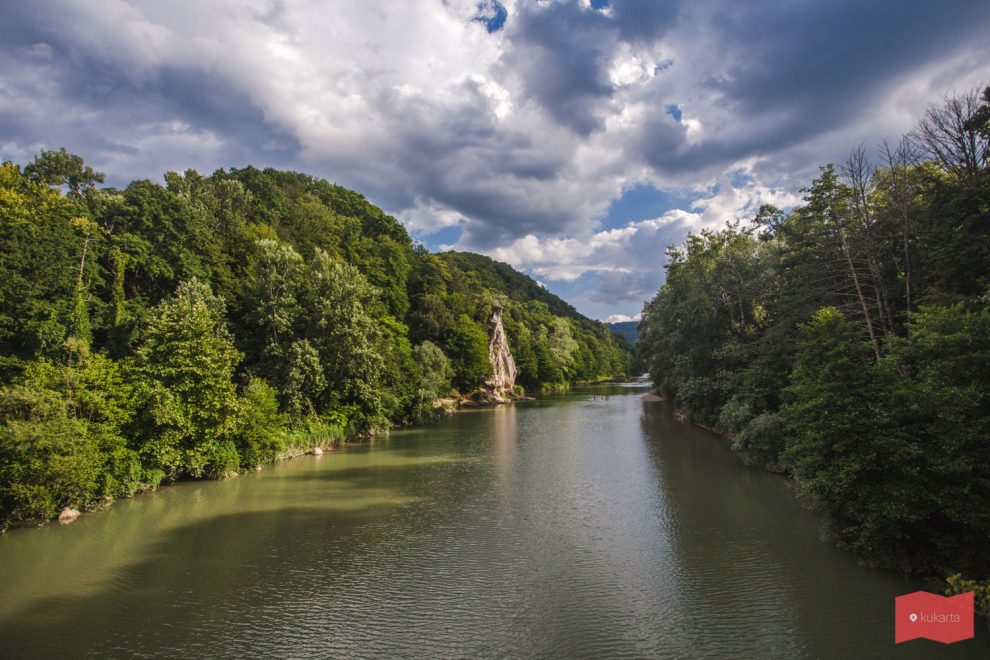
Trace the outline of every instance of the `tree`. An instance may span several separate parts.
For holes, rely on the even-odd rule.
[[[454,381],[457,386],[464,389],[472,389],[481,385],[493,373],[493,368],[489,360],[488,349],[488,339],[486,331],[466,314],[461,314],[456,320],[456,326],[448,338],[445,347],[450,358],[455,374]]]
[[[82,157],[68,152],[64,147],[57,150],[43,150],[32,162],[25,166],[24,173],[30,180],[43,183],[52,186],[67,186],[71,195],[82,196],[95,187],[95,183],[103,183],[105,179],[103,173],[94,170],[89,166],[85,164]]]
[[[870,344],[864,341],[861,330],[834,308],[823,308],[803,329],[803,338],[780,415],[794,438],[784,454],[802,491],[827,515],[837,539],[861,553],[911,570],[899,539],[920,519],[926,517],[933,503],[921,495],[924,491],[916,476],[920,449],[890,417],[891,374],[870,360]]]
[[[86,343],[70,339],[65,343],[60,361],[39,360],[30,363],[14,383],[0,390],[0,528],[12,520],[54,517],[63,506],[84,509],[100,507],[104,501],[132,494],[147,481],[138,456],[129,445],[123,434],[132,417],[132,390],[118,364],[99,354],[91,354]]]
[[[979,122],[983,111],[976,90],[957,95],[945,97],[940,103],[930,106],[914,131],[910,134],[910,138],[918,150],[961,181],[975,181],[987,165],[989,137],[981,133]]]
[[[246,353],[245,365],[275,386],[300,414],[303,410],[302,405],[299,374],[292,375],[294,369],[298,369],[300,356],[297,349],[293,348],[301,331],[302,311],[306,272],[302,257],[291,247],[272,239],[257,240],[249,265],[237,316],[244,331],[241,345]],[[310,387],[306,396],[315,395]],[[297,381],[292,385],[288,382],[293,378]]]
[[[284,433],[287,423],[285,416],[280,413],[276,390],[260,378],[252,378],[245,389],[241,400],[236,440],[241,468],[248,469],[276,461],[284,448]]]
[[[73,326],[79,300],[78,259],[82,245],[71,221],[82,211],[78,205],[62,197],[59,193],[22,175],[16,166],[6,162],[0,166],[0,251],[4,255],[0,262],[0,365],[0,375],[10,378],[23,363],[40,354],[53,359]]]
[[[865,281],[858,265],[859,257],[854,253],[855,247],[853,238],[850,234],[851,224],[849,220],[850,213],[849,204],[857,198],[848,187],[841,185],[835,174],[833,166],[830,164],[821,169],[821,174],[807,190],[805,213],[816,217],[825,230],[825,236],[832,234],[837,238],[846,271],[856,296],[865,326],[869,334],[871,346],[877,361],[881,356],[880,342],[877,335],[871,305],[867,303]]]
[[[327,387],[320,411],[341,410],[352,406],[356,413],[353,423],[361,431],[379,428],[386,420],[381,388],[385,365],[380,348],[381,326],[367,311],[374,306],[377,292],[356,268],[317,250],[310,266],[307,300],[304,306],[307,317],[307,336],[319,355]]]
[[[413,402],[412,418],[416,421],[427,421],[435,417],[434,401],[448,394],[454,374],[450,361],[441,349],[430,341],[425,341],[414,348],[414,358],[420,373]]]
[[[238,406],[235,386],[232,379],[235,367],[241,358],[224,323],[224,302],[212,294],[209,285],[194,278],[181,284],[174,295],[157,306],[147,326],[143,340],[136,353],[136,372],[144,401],[141,423],[148,425],[141,451],[150,464],[162,470],[170,480],[185,474],[195,477],[219,477],[237,469],[239,461],[233,440],[238,427]]]
[[[983,90],[980,106],[970,115],[963,126],[965,130],[978,132],[982,135],[984,139],[990,140],[990,85]]]
[[[884,141],[882,155],[886,167],[878,173],[877,184],[881,207],[893,216],[900,229],[901,251],[903,258],[904,287],[905,295],[905,314],[908,328],[910,328],[911,315],[914,307],[915,279],[912,241],[916,223],[917,207],[916,200],[920,193],[919,168],[911,167],[915,158],[910,141],[904,137],[894,148]]]

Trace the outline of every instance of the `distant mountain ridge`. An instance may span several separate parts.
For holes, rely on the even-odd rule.
[[[607,324],[610,330],[615,334],[626,339],[631,344],[635,344],[638,337],[638,321],[626,321]]]

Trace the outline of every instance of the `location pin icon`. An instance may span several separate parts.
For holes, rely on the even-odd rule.
[[[918,617],[919,616],[915,613],[911,613],[909,616],[910,621],[913,623],[917,621]]]

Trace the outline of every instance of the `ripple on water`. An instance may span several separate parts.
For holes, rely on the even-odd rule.
[[[778,477],[742,467],[719,439],[675,423],[661,405],[644,405],[633,390],[605,401],[589,401],[579,390],[548,403],[461,414],[430,428],[397,432],[372,444],[293,462],[230,483],[182,485],[76,523],[78,527],[12,535],[0,543],[0,581],[17,587],[0,598],[0,657],[51,657],[73,648],[92,656],[323,657],[725,657],[876,656],[890,652],[889,609],[893,596],[916,588],[890,575],[868,570],[819,540],[817,520],[797,505]]]

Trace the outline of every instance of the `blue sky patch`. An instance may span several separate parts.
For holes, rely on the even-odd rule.
[[[496,0],[490,2],[478,3],[479,14],[473,20],[483,23],[489,33],[494,33],[501,29],[504,25],[507,15],[507,11],[503,5]]]
[[[607,213],[601,221],[602,229],[609,229],[624,226],[630,222],[654,218],[661,216],[667,211],[677,208],[688,208],[689,200],[660,190],[650,185],[638,185],[627,190],[617,199],[612,201]]]
[[[730,177],[730,181],[733,188],[742,188],[748,185],[754,181],[753,177],[751,176],[744,170],[739,169],[731,172]]]
[[[459,240],[463,232],[462,226],[447,226],[427,235],[422,235],[415,231],[413,235],[415,239],[421,241],[430,251],[440,251],[442,245],[453,245]]]

